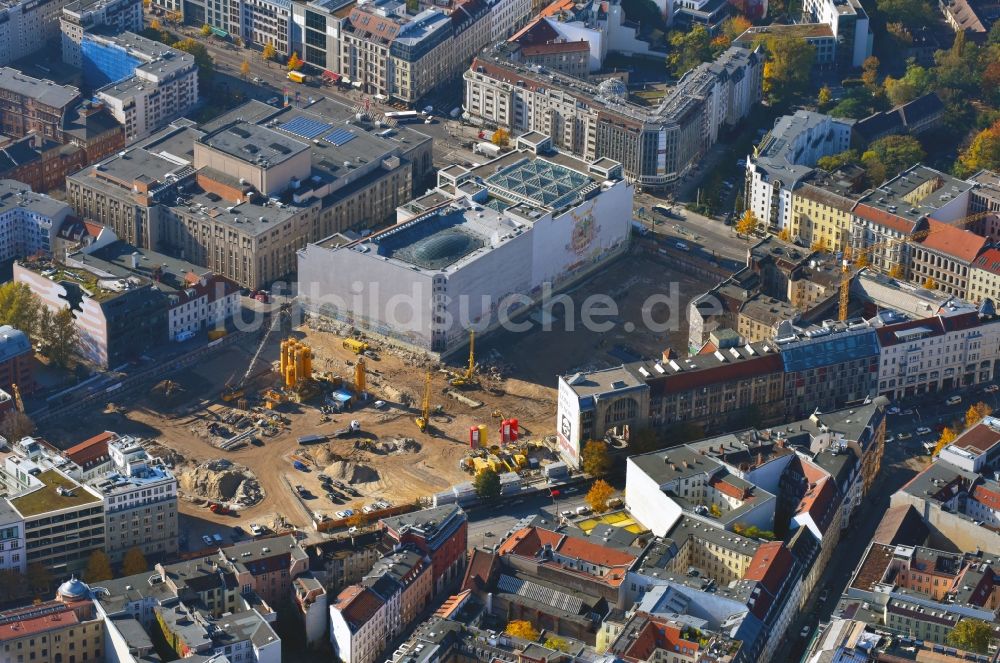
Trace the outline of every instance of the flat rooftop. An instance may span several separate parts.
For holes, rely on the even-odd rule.
[[[82,506],[91,503],[100,503],[100,498],[89,492],[85,487],[53,470],[48,470],[37,475],[37,479],[42,482],[43,486],[23,495],[10,499],[11,504],[25,517],[35,516],[46,512]]]
[[[73,103],[79,98],[80,92],[76,87],[65,85],[60,85],[48,80],[34,78],[26,75],[15,69],[3,66],[0,70],[0,89],[7,90],[19,95],[27,97],[47,106],[63,109]]]
[[[0,213],[17,208],[25,209],[47,218],[54,218],[65,212],[69,211],[68,205],[47,195],[39,193],[34,193],[28,185],[15,180],[5,179],[0,181]]]
[[[271,166],[280,164],[309,149],[308,144],[284,134],[256,124],[241,122],[204,136],[199,141],[205,145],[230,156],[252,163],[264,160]]]

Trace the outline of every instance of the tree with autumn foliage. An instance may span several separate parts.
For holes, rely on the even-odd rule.
[[[304,63],[298,56],[297,52],[293,52],[289,58],[286,65],[288,71],[297,71],[302,68]]]
[[[988,416],[992,413],[992,408],[984,402],[979,402],[969,407],[966,413],[965,420],[966,428],[972,427],[984,418]]]
[[[248,76],[251,70],[250,63],[244,59],[240,66],[241,75],[242,75],[244,79]]]
[[[592,485],[585,498],[591,509],[596,513],[602,513],[608,510],[608,501],[611,499],[615,492],[612,486],[602,479],[597,479]]]
[[[1000,120],[998,120],[989,127],[976,134],[966,149],[959,155],[956,167],[957,175],[964,177],[984,169],[995,170],[1000,168]]]
[[[901,279],[905,277],[905,272],[903,266],[899,263],[895,264],[889,269],[888,274],[892,278],[897,279]]]
[[[936,281],[931,277],[927,277],[922,284],[922,287],[929,290],[935,289],[938,285]]]
[[[745,236],[748,240],[750,236],[756,229],[759,222],[753,210],[747,209],[736,224],[735,229],[738,235]]]
[[[773,99],[787,99],[805,89],[811,79],[812,69],[816,55],[816,47],[802,38],[771,36],[765,42],[767,54],[763,75],[763,91]]]
[[[821,112],[826,110],[831,104],[833,100],[832,91],[827,85],[823,85],[818,92],[817,101],[817,106]]]
[[[504,147],[509,144],[510,132],[506,129],[502,127],[494,131],[491,140],[491,142],[499,147]]]
[[[529,621],[523,620],[511,620],[506,626],[505,631],[508,635],[532,642],[536,641],[539,636],[539,632]]]
[[[608,444],[602,440],[590,440],[585,444],[581,454],[581,463],[584,472],[594,477],[604,476],[611,468],[612,461],[610,455]]]
[[[782,228],[778,233],[778,238],[783,241],[787,242],[791,241],[790,232],[788,228]]]
[[[262,56],[264,60],[271,60],[277,55],[277,51],[275,45],[268,43],[263,46]]]
[[[209,36],[212,32],[212,27],[207,24],[203,24],[200,29],[200,34],[203,36]]]
[[[950,427],[946,427],[942,431],[937,443],[933,451],[932,455],[936,456],[942,450],[957,438],[957,432]]]
[[[861,78],[867,88],[873,92],[877,90],[878,86],[878,71],[880,63],[879,59],[874,56],[870,56],[864,60],[862,67],[862,73]]]

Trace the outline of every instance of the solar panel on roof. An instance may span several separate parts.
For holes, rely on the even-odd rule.
[[[321,122],[305,117],[300,116],[278,126],[278,128],[285,131],[307,139],[313,139],[331,128],[333,125]]]
[[[334,131],[324,137],[324,140],[331,143],[336,146],[342,146],[356,137],[350,130],[340,128]]]

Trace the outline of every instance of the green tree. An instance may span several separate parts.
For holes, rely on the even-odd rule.
[[[581,454],[582,468],[585,473],[595,477],[602,476],[610,470],[611,466],[611,459],[607,443],[601,440],[590,440],[585,444]]]
[[[508,623],[505,629],[505,633],[534,643],[539,637],[539,633],[529,621],[523,620],[513,620]]]
[[[615,492],[612,486],[602,479],[597,479],[592,485],[585,498],[591,509],[596,513],[602,513],[608,510],[607,502],[611,499]]]
[[[871,114],[871,105],[854,95],[849,95],[842,99],[827,112],[833,117],[855,119],[862,119]]]
[[[501,488],[499,475],[494,470],[487,468],[480,472],[474,479],[473,484],[476,493],[479,498],[485,501],[493,500],[499,497]]]
[[[1000,21],[994,21],[988,34],[987,42],[990,44],[996,45],[1000,44]]]
[[[140,547],[132,547],[126,553],[123,559],[123,567],[122,571],[123,575],[128,576],[146,572],[149,568],[148,563]]]
[[[52,583],[52,577],[48,569],[42,564],[38,562],[28,565],[26,576],[30,590],[37,593],[44,593],[48,591]]]
[[[102,550],[95,550],[90,556],[86,567],[83,576],[84,581],[88,583],[94,583],[106,580],[112,579],[114,576],[111,566],[110,559],[106,553]]]
[[[669,36],[670,52],[667,58],[668,66],[673,76],[678,78],[701,63],[708,61],[712,58],[711,35],[705,27],[699,24],[686,32],[673,31]]]
[[[948,634],[947,639],[952,646],[976,653],[985,654],[989,651],[989,647],[992,637],[992,625],[988,622],[978,619],[966,618],[961,620]]]
[[[0,571],[0,602],[9,602],[25,598],[29,595],[30,591],[27,576],[14,569],[4,569]]]
[[[409,13],[414,14],[419,13],[420,9],[420,5],[419,0],[406,0],[406,8]]]
[[[183,51],[192,55],[198,68],[199,86],[203,89],[210,89],[209,85],[214,75],[214,63],[206,47],[201,43],[190,37],[176,42],[172,46],[177,49]]]
[[[928,69],[910,62],[903,77],[898,79],[886,77],[884,81],[884,88],[889,101],[894,105],[904,104],[926,93],[933,87],[933,75]]]
[[[910,28],[929,27],[935,18],[931,5],[925,0],[876,0],[876,8],[883,15],[887,21],[897,21]]]
[[[628,441],[628,446],[631,453],[636,454],[645,453],[660,448],[660,439],[655,430],[648,428],[631,432]]]
[[[774,99],[788,99],[806,88],[811,78],[816,51],[815,47],[802,38],[782,36],[771,36],[765,42],[768,55],[768,59],[764,67],[764,79],[763,84],[764,92]]]
[[[861,161],[867,172],[869,184],[875,186],[897,175],[906,169],[923,160],[926,155],[919,141],[912,136],[904,135],[892,135],[874,141],[862,155]]]
[[[71,310],[67,307],[53,314],[46,308],[41,312],[38,336],[46,354],[54,365],[65,368],[69,365],[79,341],[79,333]]]
[[[956,170],[960,176],[967,176],[983,169],[995,170],[1000,168],[1000,119],[991,126],[975,135],[967,148],[960,153],[956,167]],[[2,304],[0,304],[0,311],[3,311]]]
[[[0,324],[6,324],[24,332],[30,336],[35,336],[40,316],[40,309],[41,305],[37,297],[25,283],[11,281],[0,285]]]
[[[820,158],[817,162],[817,166],[822,169],[828,171],[834,171],[846,165],[857,164],[860,162],[860,154],[855,150],[848,150],[837,154]]]

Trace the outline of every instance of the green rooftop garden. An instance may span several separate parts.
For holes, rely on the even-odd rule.
[[[12,499],[11,504],[25,517],[33,516],[50,511],[64,509],[79,506],[101,500],[76,483],[53,470],[48,470],[36,476],[45,486],[25,495]],[[59,487],[71,492],[71,494],[59,494]]]

